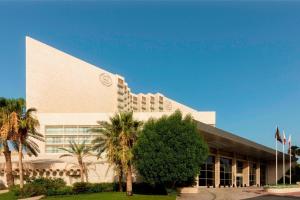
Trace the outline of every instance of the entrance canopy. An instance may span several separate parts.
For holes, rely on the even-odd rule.
[[[197,121],[197,127],[204,139],[207,143],[210,149],[214,149],[218,151],[226,152],[242,156],[260,160],[269,161],[275,161],[276,157],[276,151],[273,149],[241,137],[220,129],[214,127]],[[282,153],[278,151],[278,160],[282,160]],[[286,159],[290,159],[288,155],[286,155]],[[278,144],[280,150],[282,145]],[[275,143],[275,137],[274,140]]]

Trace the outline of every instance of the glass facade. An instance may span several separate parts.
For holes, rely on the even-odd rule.
[[[244,173],[243,172],[243,168],[244,166],[243,165],[243,161],[237,161],[237,166],[236,164],[237,169],[237,173],[240,174]]]
[[[93,139],[97,134],[92,132],[92,129],[96,127],[97,126],[85,126],[75,125],[71,126],[69,125],[67,126],[46,126],[45,129],[46,151],[46,153],[64,153],[63,151],[58,148],[62,148],[60,147],[68,148],[70,141],[72,141],[78,143],[82,143],[84,142],[89,145]]]
[[[215,175],[214,177],[215,171],[215,157],[213,156],[209,156],[205,164],[204,163],[201,167],[199,178],[199,186],[214,186],[215,184]]]
[[[266,164],[260,164],[260,185],[264,186],[265,184],[266,186],[266,177],[267,169]]]
[[[250,171],[249,178],[249,182],[250,186],[256,185],[256,167],[257,169],[256,163],[249,163]]]
[[[232,185],[232,160],[227,158],[221,157],[220,160],[220,184],[224,186],[228,186]]]

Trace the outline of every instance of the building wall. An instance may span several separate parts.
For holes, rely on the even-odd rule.
[[[159,93],[153,94],[136,94],[132,93],[130,87],[126,82],[124,77],[109,72],[65,53],[29,37],[26,37],[26,95],[27,107],[36,107],[40,113],[113,113],[119,111],[150,112],[173,112],[178,109],[186,114],[189,113],[193,115],[196,120],[202,118],[203,114],[194,109],[188,107],[175,101],[170,99]],[[210,117],[210,124],[215,126],[215,112],[206,112],[205,118]]]
[[[113,112],[117,111],[117,76],[111,73],[96,67],[90,64],[40,42],[26,36],[26,95],[27,107],[36,107],[40,113],[78,113]]]
[[[276,184],[276,165],[275,163],[277,162],[269,162],[267,166],[267,180],[268,184]],[[280,180],[283,176],[283,165],[282,160],[280,161],[278,161],[278,180]],[[289,163],[290,162],[286,161],[285,166],[285,170],[288,171],[290,166],[289,167]]]

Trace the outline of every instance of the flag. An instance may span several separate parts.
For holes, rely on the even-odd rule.
[[[290,150],[291,147],[291,135],[289,135],[288,143],[289,147]]]
[[[283,132],[283,143],[285,146],[286,142],[286,138],[284,130]]]
[[[278,141],[281,143],[282,143],[282,141],[278,127],[277,127],[275,135],[275,137],[277,140]]]

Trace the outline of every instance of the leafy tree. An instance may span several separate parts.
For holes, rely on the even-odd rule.
[[[78,144],[72,141],[70,141],[70,145],[69,148],[59,148],[65,151],[67,153],[60,156],[60,158],[65,157],[73,157],[77,158],[78,165],[80,169],[81,175],[81,182],[84,182],[84,175],[86,175],[86,181],[88,181],[87,170],[87,168],[83,160],[85,157],[93,155],[89,152],[91,151],[91,147],[87,146],[84,142],[80,144]]]
[[[134,153],[135,157],[134,162],[136,168],[145,181],[152,184],[162,184],[166,187],[174,187],[189,182],[196,177],[200,170],[200,166],[204,163],[207,158],[208,152],[208,148],[198,131],[195,123],[190,115],[187,115],[184,119],[180,111],[177,111],[169,116],[163,116],[157,120],[151,119],[144,125],[144,128],[134,148]]]

